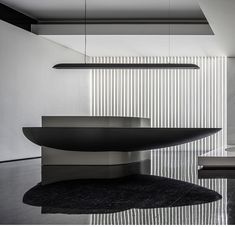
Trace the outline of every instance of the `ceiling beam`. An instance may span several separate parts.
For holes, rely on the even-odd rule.
[[[212,30],[208,24],[200,24],[191,23],[193,24],[188,23],[180,24],[168,24],[150,23],[146,24],[142,23],[130,24],[119,23],[107,24],[109,23],[103,24],[91,23],[86,25],[86,35],[169,35],[169,31],[171,35],[212,35],[214,34]],[[85,35],[85,24],[36,24],[32,26],[32,32],[39,35]]]
[[[85,19],[81,18],[82,19],[63,19],[57,20],[59,19],[53,20],[48,20],[44,19],[39,21],[39,24],[89,24],[208,24],[208,22],[206,18],[202,19],[196,18],[137,18],[133,19],[127,18],[89,18]]]

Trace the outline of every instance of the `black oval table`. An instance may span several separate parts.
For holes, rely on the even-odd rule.
[[[148,128],[140,127],[136,128],[104,127],[24,127],[23,130],[24,135],[32,142],[38,145],[56,149],[74,151],[116,151],[124,152],[127,151],[136,151],[154,149],[178,145],[194,141],[211,135],[221,130],[221,128]]]

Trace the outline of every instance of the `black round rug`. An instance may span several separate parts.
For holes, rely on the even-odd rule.
[[[134,175],[116,179],[92,179],[64,181],[47,185],[41,185],[40,183],[26,192],[23,198],[23,202],[30,205],[42,207],[44,212],[51,213],[69,213],[86,214],[109,213],[127,210],[133,208],[142,208],[140,209],[153,208],[170,207],[201,204],[215,201],[221,199],[221,195],[214,191],[197,185],[182,181],[162,177],[147,175]]]

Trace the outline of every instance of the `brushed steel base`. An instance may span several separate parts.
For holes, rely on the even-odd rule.
[[[150,174],[150,164],[151,164],[150,160],[143,160],[145,161],[126,164],[116,165],[59,165],[42,165],[42,184],[47,184],[60,181],[79,179],[92,179],[117,178],[126,176],[130,175],[141,174]]]
[[[116,178],[136,174],[150,174],[150,151],[118,152],[113,151],[99,152],[94,152],[72,151],[56,149],[46,147],[42,147],[42,184],[47,184],[60,181],[77,179]],[[76,116],[42,116],[42,127],[113,127],[117,128],[122,127],[130,128],[141,127],[150,127],[150,119],[145,118],[125,117],[98,117]]]

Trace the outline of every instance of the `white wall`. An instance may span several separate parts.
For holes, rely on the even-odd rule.
[[[52,69],[52,66],[57,63],[69,61],[78,62],[83,60],[83,55],[33,34],[16,27],[0,20],[0,117],[0,160],[6,160],[36,156],[40,155],[40,148],[32,143],[23,136],[22,129],[23,126],[41,126],[41,115],[89,115],[89,71],[65,70],[60,70]]]

